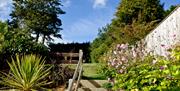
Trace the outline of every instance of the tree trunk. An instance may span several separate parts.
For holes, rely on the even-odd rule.
[[[43,35],[42,42],[43,45],[45,41],[45,35]]]
[[[38,42],[39,38],[39,32],[37,32],[36,40],[34,41]]]

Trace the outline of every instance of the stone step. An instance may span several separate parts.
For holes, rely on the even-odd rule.
[[[80,80],[80,82],[79,86],[78,91],[109,91],[107,89],[103,88],[102,87],[103,84],[109,82],[106,80]],[[66,89],[65,91],[67,91]]]
[[[81,87],[86,88],[102,88],[102,86],[103,84],[109,82],[106,80],[82,80],[80,81]]]
[[[107,89],[103,88],[78,88],[78,91],[109,91]]]

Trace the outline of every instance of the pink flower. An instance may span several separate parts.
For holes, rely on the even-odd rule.
[[[115,64],[117,63],[113,62],[112,61],[111,66],[115,66]]]
[[[166,68],[164,66],[160,66],[160,70],[164,70]]]
[[[161,44],[161,47],[165,47],[165,45],[163,44]]]
[[[128,44],[121,44],[120,48],[123,49],[127,49],[128,48]]]
[[[117,72],[122,74],[123,72],[123,70],[121,69]]]
[[[173,37],[176,37],[176,34],[174,34]]]
[[[119,44],[117,44],[117,48],[120,48],[122,46]]]

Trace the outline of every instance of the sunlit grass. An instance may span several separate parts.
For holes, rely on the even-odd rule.
[[[105,78],[102,74],[98,73],[98,71],[100,68],[100,64],[98,63],[87,63],[83,64],[83,72],[82,79],[105,79]],[[75,64],[62,64],[69,67],[73,69],[75,69],[77,65]]]

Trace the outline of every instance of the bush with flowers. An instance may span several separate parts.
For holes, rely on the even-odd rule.
[[[146,52],[140,43],[136,45],[138,46],[128,46],[128,44],[124,44],[118,45],[117,46],[114,51],[111,52],[112,55],[109,58],[108,65],[106,70],[107,70],[111,71],[113,68],[113,74],[109,74],[106,76],[113,77],[114,79],[114,85],[113,89],[116,90],[122,89],[125,90],[142,90],[149,91],[153,90],[158,91],[165,91],[175,91],[180,90],[180,47],[173,48],[171,51],[171,55],[167,58],[163,57],[153,56]]]

